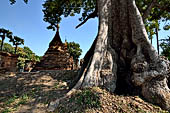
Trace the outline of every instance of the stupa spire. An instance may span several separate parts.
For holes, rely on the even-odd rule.
[[[59,44],[62,45],[63,44],[60,37],[59,32],[59,25],[58,23],[56,27],[57,29],[56,34],[55,35],[51,42],[50,41],[49,48],[51,46],[55,46]]]

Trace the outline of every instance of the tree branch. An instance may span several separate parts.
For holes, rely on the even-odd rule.
[[[76,29],[78,28],[89,20],[89,19],[94,18],[98,16],[98,11],[97,2],[96,0],[96,4],[94,12],[88,15],[88,17],[82,22],[78,25],[77,24]]]
[[[156,7],[160,9],[161,10],[165,11],[170,12],[170,6],[168,5],[161,6],[157,1],[158,0],[152,0],[152,1],[148,6],[144,12],[142,17],[144,21],[147,17],[148,17],[153,7]]]
[[[160,9],[165,11],[170,12],[170,6],[169,5],[161,6],[160,4],[156,3],[155,6]]]
[[[76,30],[78,28],[89,20],[89,19],[97,17],[97,10],[95,8],[95,11],[93,13],[89,14],[87,18],[82,22],[78,25],[76,26]]]
[[[157,1],[158,0],[152,0],[152,1],[148,6],[144,12],[142,17],[144,21],[147,17],[148,17],[153,7],[156,5]]]

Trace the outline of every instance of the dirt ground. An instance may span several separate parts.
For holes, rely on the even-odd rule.
[[[11,73],[1,74],[0,77],[0,113],[48,113],[46,109],[47,109],[48,103],[61,97],[68,92],[69,88],[72,84],[76,78],[77,72],[73,71],[63,71],[59,73],[55,71],[54,72],[46,72],[24,73],[17,73],[19,74]],[[169,113],[163,110],[159,107],[146,102],[138,96],[125,96],[121,95],[111,94],[105,90],[97,87],[83,90],[78,90],[77,92],[66,99],[62,101],[58,108],[56,109],[55,113]]]
[[[73,78],[70,77],[75,77],[75,72],[65,71],[63,72],[59,72],[59,74],[56,74],[56,72],[51,72],[31,73],[20,73],[18,74],[8,73],[4,75],[0,75],[0,113],[47,113],[46,109],[48,105],[49,102],[64,95],[68,90],[69,89],[68,85],[72,82]]]

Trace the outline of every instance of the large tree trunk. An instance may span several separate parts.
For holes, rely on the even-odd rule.
[[[168,88],[167,81],[168,76],[170,76],[169,72],[169,65],[170,63],[164,59],[161,59],[158,55],[155,50],[149,42],[147,36],[142,19],[138,10],[135,4],[135,1],[133,0],[128,0],[129,2],[129,8],[130,14],[129,12],[131,22],[132,34],[132,39],[135,44],[137,47],[136,55],[133,58],[131,62],[131,68],[133,73],[132,76],[134,84],[142,87],[142,95],[149,101],[155,104],[157,104],[161,106],[163,108],[170,111],[170,89]]]
[[[112,92],[124,93],[138,91],[149,101],[159,105],[165,109],[170,110],[170,91],[167,84],[169,62],[164,60],[159,57],[155,50],[150,43],[145,29],[141,15],[137,8],[134,0],[97,0],[98,5],[99,25],[98,34],[96,38],[95,42],[88,53],[85,58],[85,62],[80,72],[79,80],[73,88],[67,95],[71,94],[74,89],[96,86],[103,86],[107,89]],[[59,101],[59,100],[49,106],[55,108]]]

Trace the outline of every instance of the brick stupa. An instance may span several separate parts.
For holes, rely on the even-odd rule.
[[[67,48],[67,43],[62,43],[59,33],[59,26],[57,26],[57,31],[52,41],[50,42],[49,47],[45,54],[41,59],[39,63],[37,63],[36,67],[35,65],[34,71],[45,70],[72,70],[73,66],[73,59],[70,55]]]

